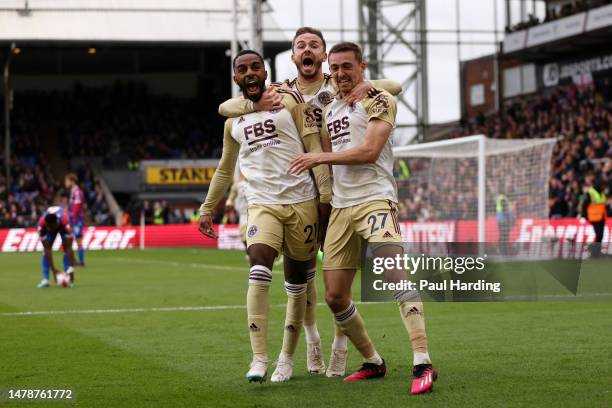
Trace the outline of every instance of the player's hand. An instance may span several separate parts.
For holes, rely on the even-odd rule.
[[[199,221],[199,231],[205,236],[213,239],[217,239],[217,235],[214,230],[212,218],[210,215],[201,215]]]
[[[318,153],[303,153],[289,163],[289,171],[294,174],[299,174],[312,168],[318,165],[320,156]]]
[[[230,211],[234,209],[234,203],[232,201],[228,200],[227,200],[225,204],[225,211]]]
[[[356,86],[353,89],[349,94],[344,97],[345,102],[349,105],[352,105],[357,102],[365,98],[368,94],[368,93],[373,87],[369,81],[364,80]]]
[[[281,109],[283,108],[282,100],[282,96],[274,90],[274,86],[269,85],[263,93],[259,101],[255,102],[254,105],[255,111],[269,111]]]

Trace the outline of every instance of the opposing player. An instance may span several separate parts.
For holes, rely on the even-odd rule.
[[[356,86],[363,81],[364,64],[360,47],[353,43],[338,43],[330,51],[330,69],[339,87],[339,93],[324,110],[322,133],[324,153],[305,153],[290,164],[291,173],[300,174],[316,165],[329,164],[333,165],[332,211],[324,247],[325,256],[323,265],[326,288],[326,300],[334,314],[338,325],[364,357],[364,363],[359,370],[344,380],[349,382],[384,376],[386,372],[385,362],[377,352],[366,331],[364,323],[351,299],[351,286],[359,263],[360,239],[365,239],[371,243],[375,252],[388,257],[403,253],[400,231],[396,216],[397,208],[397,188],[393,175],[393,156],[391,142],[392,131],[395,126],[396,102],[389,93],[377,90],[369,97],[350,106],[344,98]],[[413,351],[413,379],[411,393],[417,394],[430,390],[437,375],[432,366],[428,352],[423,313],[423,306],[417,292],[401,291],[395,293],[402,319],[410,338]]]
[[[215,237],[210,214],[229,186],[238,157],[241,173],[245,176],[248,207],[247,251],[251,265],[247,295],[248,322],[253,358],[247,377],[249,381],[265,381],[268,363],[267,344],[267,332],[269,308],[269,288],[272,278],[272,268],[275,257],[282,252],[285,257],[285,287],[288,299],[282,350],[271,381],[288,381],[293,374],[293,356],[303,322],[306,305],[307,271],[317,253],[318,244],[317,239],[319,222],[327,223],[331,190],[327,165],[313,168],[316,185],[309,174],[293,175],[287,173],[289,161],[305,151],[320,152],[321,148],[318,128],[313,117],[307,115],[308,108],[299,94],[289,90],[283,91],[282,109],[248,114],[226,121],[222,156],[210,186],[208,194],[200,209],[200,231],[207,236]],[[239,85],[245,98],[258,102],[264,91],[267,74],[262,57],[254,51],[244,50],[239,53],[233,62],[235,82]]]
[[[292,54],[291,58],[297,69],[298,76],[292,80],[286,80],[281,83],[276,83],[264,94],[260,100],[255,102],[245,98],[234,98],[220,105],[219,112],[222,116],[235,117],[254,111],[278,109],[280,103],[281,95],[272,89],[289,89],[299,92],[306,102],[310,104],[318,126],[321,126],[322,110],[332,99],[338,90],[337,86],[332,76],[323,73],[323,63],[327,60],[326,43],[321,31],[311,27],[301,27],[296,31],[292,43]],[[304,325],[304,331],[307,343],[307,367],[310,373],[321,373],[325,372],[327,376],[344,376],[347,358],[347,339],[337,326],[329,364],[326,371],[323,361],[319,333],[316,324],[316,312],[317,298],[315,281],[316,263],[315,259],[309,271],[308,287],[307,291],[308,303]],[[386,89],[394,95],[401,93],[401,85],[393,81],[384,79],[369,82],[364,81],[354,87],[346,97],[347,103],[351,104],[366,97],[372,91],[373,86]]]
[[[74,255],[72,247],[73,239],[73,234],[68,215],[64,209],[58,206],[54,206],[48,208],[40,218],[38,222],[38,233],[43,247],[42,264],[42,282],[36,287],[41,288],[46,288],[50,286],[49,279],[49,272],[51,271],[56,281],[58,272],[53,260],[52,250],[53,244],[58,234],[60,236],[64,253],[64,271],[70,276],[71,286],[74,284]]]
[[[78,185],[78,179],[75,173],[68,173],[65,177],[64,181],[65,183],[65,187],[70,191],[68,207],[70,221],[73,229],[74,237],[77,243],[78,258],[80,266],[84,266],[84,250],[82,242],[84,223],[84,196],[83,192]]]

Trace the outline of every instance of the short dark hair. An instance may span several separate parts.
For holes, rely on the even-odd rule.
[[[232,62],[232,67],[235,68],[235,66],[237,59],[241,56],[249,54],[253,54],[257,56],[258,56],[262,63],[263,64],[264,64],[264,60],[261,54],[256,51],[248,49],[246,49],[238,52],[236,56],[234,58]]]
[[[44,219],[46,224],[49,224],[54,225],[58,223],[59,221],[59,220],[58,216],[54,213],[47,213]]]
[[[317,29],[312,27],[305,26],[297,29],[293,38],[292,43],[292,50],[293,50],[295,43],[296,39],[301,35],[309,33],[318,36],[321,40],[323,45],[324,51],[326,48],[326,44],[325,40],[321,31]]]
[[[329,54],[330,55],[334,53],[344,52],[351,51],[354,53],[356,58],[360,63],[363,62],[363,55],[360,46],[355,43],[351,42],[342,42],[336,44],[330,49]]]

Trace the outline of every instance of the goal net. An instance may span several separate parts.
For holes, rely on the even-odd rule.
[[[492,139],[479,135],[394,148],[396,163],[395,169],[399,195],[399,216],[404,221],[461,221],[462,230],[473,230],[462,236],[469,236],[473,241],[488,242],[509,240],[509,234],[518,219],[525,217],[544,219],[548,218],[548,187],[552,151],[557,139]]]

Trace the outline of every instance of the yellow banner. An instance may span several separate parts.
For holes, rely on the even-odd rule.
[[[146,170],[146,184],[175,184],[206,185],[210,184],[216,168],[192,167],[148,167]]]

